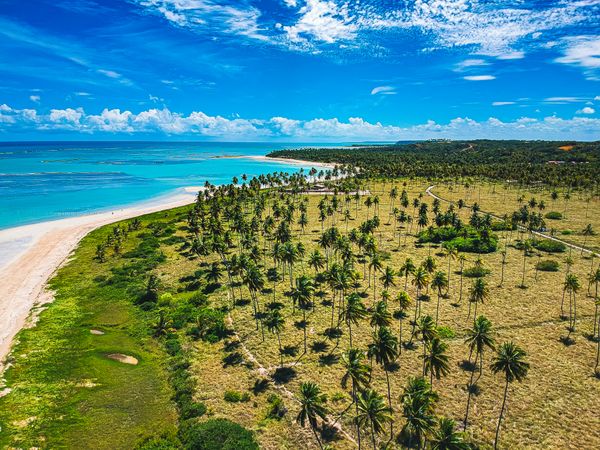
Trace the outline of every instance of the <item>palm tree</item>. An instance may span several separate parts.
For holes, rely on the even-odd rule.
[[[450,286],[451,276],[451,261],[457,259],[459,255],[456,247],[452,245],[448,245],[445,250],[446,255],[448,259],[448,266],[447,275],[448,287]]]
[[[214,284],[218,284],[222,277],[222,271],[218,262],[212,262],[209,269],[206,275],[206,280],[210,283]]]
[[[582,230],[582,234],[584,237],[584,243],[581,250],[582,255],[587,244],[587,241],[589,237],[595,234],[594,230],[591,224],[589,224]]]
[[[438,427],[433,430],[429,442],[430,450],[468,450],[472,448],[470,444],[466,442],[464,433],[458,432],[456,430],[456,424],[454,420],[441,417],[443,418],[438,419]]]
[[[370,325],[375,328],[380,327],[389,327],[392,321],[392,317],[388,309],[388,304],[384,301],[379,301],[374,305],[371,316]]]
[[[597,330],[600,331],[600,329],[598,326],[598,322],[600,318],[599,315],[600,304],[598,294],[598,289],[600,282],[600,266],[596,271],[591,273],[588,279],[590,285],[595,284],[595,291],[594,295],[595,303],[594,326],[593,336],[596,336]]]
[[[458,303],[462,302],[463,288],[463,287],[464,265],[467,260],[466,256],[463,254],[459,254],[457,258],[459,262],[460,266],[460,279],[459,298]]]
[[[328,412],[325,404],[327,400],[327,396],[321,390],[317,383],[309,382],[303,382],[300,387],[299,397],[300,405],[300,411],[296,419],[303,428],[307,421],[314,434],[320,448],[323,448],[322,444],[317,432],[318,423],[318,419],[325,420]]]
[[[313,268],[315,272],[319,272],[323,268],[325,264],[325,260],[323,256],[319,251],[320,250],[314,250],[310,255],[308,261],[308,265]]]
[[[312,279],[305,275],[303,275],[296,279],[296,283],[291,295],[293,302],[298,304],[298,306],[303,312],[303,323],[304,345],[304,354],[307,350],[307,328],[306,311],[310,308],[312,296],[314,292],[314,285]]]
[[[415,307],[415,311],[413,325],[413,330],[412,334],[414,335],[414,332],[418,315],[420,308],[420,294],[423,289],[428,286],[429,280],[428,274],[422,266],[420,266],[416,269],[412,283],[416,288]]]
[[[448,289],[448,279],[445,273],[441,271],[437,271],[434,275],[431,283],[431,287],[437,290],[437,297],[436,320],[436,327],[438,323],[440,304],[440,300],[442,295],[442,291]]]
[[[397,295],[396,299],[399,304],[399,310],[395,312],[394,316],[399,322],[399,335],[398,339],[399,345],[399,353],[403,352],[402,351],[402,339],[403,321],[407,316],[408,318],[407,311],[411,303],[411,299],[406,291],[402,291]]]
[[[422,377],[409,378],[408,382],[401,397],[403,415],[405,419],[405,423],[401,431],[401,435],[404,439],[405,443],[408,448],[414,448],[415,444],[419,448],[423,448],[426,435],[433,430],[436,420],[434,413],[434,409],[438,399],[438,395],[432,390],[430,384]]]
[[[408,283],[408,276],[414,274],[416,267],[414,263],[411,258],[407,258],[404,263],[401,267],[400,270],[400,274],[405,276],[405,284],[404,288],[406,292],[407,289]]]
[[[569,333],[575,331],[576,313],[576,294],[580,288],[580,284],[577,276],[571,273],[566,275],[564,286],[564,292],[569,292]]]
[[[257,329],[258,331],[259,321],[262,327],[262,323],[258,298],[258,294],[264,287],[264,280],[263,275],[259,268],[255,264],[251,264],[242,274],[242,282],[247,286],[252,300]],[[263,341],[264,339],[264,331],[263,333]]]
[[[503,286],[504,280],[504,275],[506,262],[507,252],[508,251],[504,250],[501,253],[502,258],[501,265],[501,279],[499,285],[500,287]]]
[[[342,364],[345,370],[345,372],[341,380],[341,385],[346,390],[349,379],[352,383],[352,401],[356,407],[356,416],[359,413],[357,399],[358,392],[362,391],[369,385],[371,376],[371,369],[364,361],[365,356],[363,351],[355,348],[351,348],[342,355]],[[358,446],[359,450],[361,446],[361,436],[359,423],[356,421]]]
[[[358,413],[356,419],[359,426],[365,427],[369,427],[371,431],[373,449],[376,450],[376,436],[383,432],[387,423],[391,423],[392,419],[392,411],[390,407],[385,404],[384,397],[379,394],[375,391],[371,389],[365,389],[358,394]]]
[[[345,305],[340,315],[340,320],[344,321],[348,327],[349,333],[349,345],[352,349],[352,324],[357,325],[360,320],[364,319],[368,316],[368,312],[360,296],[355,291],[347,297]]]
[[[418,331],[421,336],[423,347],[423,373],[425,373],[425,356],[428,343],[437,337],[437,329],[435,325],[434,321],[432,317],[427,315],[420,318],[418,322]]]
[[[495,341],[492,335],[492,323],[484,316],[478,316],[473,325],[472,329],[467,330],[467,335],[465,342],[469,347],[469,364],[471,361],[472,355],[475,350],[475,361],[479,360],[479,378],[482,374],[483,364],[483,354],[486,348],[493,350],[495,349]],[[473,384],[474,371],[472,371],[468,387],[468,395],[466,411],[464,422],[464,429],[466,430],[468,423],[468,418]]]
[[[528,241],[523,241],[522,244],[523,255],[522,276],[522,281],[519,287],[524,288],[526,288],[525,282],[526,266],[526,258],[528,254],[532,249],[532,244]]]
[[[391,399],[391,392],[388,369],[389,365],[396,360],[398,353],[398,342],[396,338],[388,327],[382,326],[377,329],[373,334],[373,341],[368,348],[368,354],[369,358],[374,357],[376,362],[381,365],[385,373],[387,386],[388,405],[392,410]]]
[[[474,321],[477,316],[477,307],[479,303],[483,303],[488,298],[489,294],[489,290],[487,284],[483,278],[475,279],[471,288],[469,292],[469,308],[467,320],[470,316],[471,312],[471,304],[475,303],[474,316]]]
[[[395,279],[396,273],[391,267],[387,266],[386,267],[380,279],[384,289],[387,290],[392,286],[395,286]]]
[[[449,346],[438,337],[435,337],[427,343],[428,351],[424,356],[424,376],[428,373],[430,374],[430,384],[433,385],[433,378],[435,373],[435,378],[439,380],[443,376],[447,375],[450,371],[447,354],[446,353]]]
[[[285,320],[278,309],[273,310],[267,315],[265,323],[268,330],[272,333],[276,334],[278,341],[279,350],[280,356],[280,363],[283,368],[283,354],[281,340],[281,332],[283,331],[285,324]]]
[[[505,378],[505,386],[502,405],[498,422],[494,443],[494,450],[498,445],[500,427],[502,421],[508,393],[509,384],[516,380],[520,382],[526,377],[530,366],[525,360],[527,355],[522,349],[512,342],[505,342],[499,348],[496,356],[491,364],[491,368],[494,374],[503,373]]]

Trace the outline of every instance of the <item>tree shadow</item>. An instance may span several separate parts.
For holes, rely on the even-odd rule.
[[[281,350],[281,354],[285,356],[289,356],[293,357],[297,356],[299,351],[299,347],[296,345],[285,345]]]
[[[270,380],[266,379],[256,379],[252,387],[250,389],[253,393],[254,395],[258,395],[265,392],[268,388],[270,384]]]
[[[289,382],[295,378],[297,374],[296,370],[291,367],[280,367],[275,370],[272,376],[273,381],[277,384],[285,384]]]
[[[339,356],[333,353],[327,353],[329,354],[319,356],[319,364],[323,366],[330,366],[336,364],[339,360]]]
[[[241,353],[236,351],[227,355],[222,359],[223,365],[224,368],[242,364],[244,363],[244,359],[242,354]]]
[[[477,369],[477,365],[474,362],[466,360],[462,360],[459,364],[459,367],[463,370],[469,372],[473,372]]]
[[[319,341],[315,341],[310,345],[311,351],[317,353],[321,353],[327,351],[329,347],[329,345],[326,341],[320,340]]]

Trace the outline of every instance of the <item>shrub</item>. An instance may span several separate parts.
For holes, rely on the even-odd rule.
[[[559,265],[557,261],[551,260],[541,260],[543,261],[539,261],[536,265],[536,269],[540,271],[551,272],[557,272],[559,269]]]
[[[246,402],[250,400],[250,397],[248,393],[242,393],[238,391],[230,390],[229,390],[225,392],[224,396],[224,400],[228,402],[233,403]]]
[[[181,442],[174,436],[162,436],[158,437],[153,437],[146,439],[140,444],[135,448],[138,450],[177,450],[181,448]]]
[[[454,330],[451,328],[447,326],[440,326],[438,327],[437,328],[437,332],[440,338],[445,339],[450,339],[454,338],[456,334]]]
[[[463,273],[464,276],[470,278],[480,278],[485,276],[491,273],[492,272],[488,269],[482,266],[476,266],[478,265],[471,267],[464,270]]]
[[[197,325],[190,330],[190,335],[208,342],[214,343],[226,336],[225,313],[208,307],[198,309],[197,317]]]
[[[182,425],[180,431],[180,438],[183,443],[183,448],[190,450],[258,450],[259,446],[254,439],[253,433],[238,424],[225,419],[211,419],[201,423],[187,421]]]
[[[207,408],[205,404],[201,402],[195,402],[192,401],[188,402],[182,402],[180,405],[180,411],[181,419],[188,419],[202,416],[207,413]]]
[[[536,239],[531,242],[533,247],[540,251],[544,251],[550,253],[561,253],[565,251],[567,246],[561,242],[555,241],[547,239],[542,239],[540,240]]]
[[[266,418],[271,419],[280,420],[287,413],[287,409],[284,405],[283,401],[281,397],[275,394],[270,394],[267,400],[269,404],[268,409],[266,414]]]
[[[551,211],[547,213],[546,213],[545,217],[546,219],[555,220],[561,220],[563,217],[562,213],[555,211]]]

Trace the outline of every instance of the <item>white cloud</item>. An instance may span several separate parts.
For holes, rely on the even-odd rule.
[[[486,81],[493,80],[497,77],[490,75],[474,75],[472,76],[466,76],[462,77],[466,80],[471,81]]]
[[[283,0],[284,4],[289,7],[291,8],[295,8],[297,5],[297,1],[295,0]]]
[[[21,130],[46,132],[55,131],[92,134],[97,133],[202,136],[227,140],[254,139],[259,140],[272,139],[325,142],[379,140],[386,141],[443,138],[456,139],[493,138],[502,139],[565,139],[600,140],[600,118],[577,116],[569,120],[553,116],[540,119],[525,117],[506,123],[494,116],[484,121],[476,121],[467,117],[458,117],[441,124],[431,120],[421,124],[403,127],[369,122],[357,116],[344,121],[338,118],[317,118],[310,120],[298,120],[282,117],[276,117],[266,120],[211,116],[203,112],[197,111],[187,115],[164,109],[149,109],[138,113],[106,108],[99,114],[88,114],[82,108],[53,109],[47,114],[39,114],[34,110],[16,110],[7,105],[0,105],[0,131]]]
[[[544,102],[553,103],[575,103],[582,102],[585,100],[584,99],[577,97],[562,97],[558,96],[556,97],[551,97],[545,98]]]
[[[379,86],[374,88],[373,88],[371,92],[371,95],[375,95],[379,94],[382,95],[394,95],[396,94],[395,87],[391,86]]]
[[[490,64],[485,60],[483,59],[467,59],[463,61],[462,61],[457,64],[456,63],[455,70],[457,71],[461,71],[471,67],[475,67],[486,66]]]
[[[501,54],[496,58],[503,60],[515,60],[522,59],[525,57],[525,53],[522,51],[512,51],[514,52],[503,53],[505,54]]]
[[[29,98],[32,102],[37,103],[39,103],[41,99],[42,98],[38,95],[30,95]]]
[[[513,105],[516,103],[513,101],[496,101],[491,104],[494,106],[500,106]]]
[[[585,107],[577,111],[577,114],[583,114],[590,115],[595,113],[595,110],[591,107]]]
[[[572,64],[589,69],[595,69],[600,68],[600,36],[579,36],[575,37],[569,37],[564,39],[564,56],[557,58],[556,62],[567,64]]]
[[[306,42],[309,37],[319,41],[330,44],[342,40],[351,40],[355,38],[358,27],[354,18],[349,13],[348,6],[346,3],[339,6],[333,1],[323,0],[306,0],[305,5],[299,10],[300,18],[294,25],[281,27],[292,42]]]
[[[99,69],[98,68],[98,72],[110,78],[116,79],[121,78],[121,74],[120,74],[117,72],[111,70]]]
[[[82,97],[87,97],[91,95],[90,93],[82,91],[78,91],[80,92],[74,92],[74,95]]]
[[[600,101],[600,96],[596,96],[594,99],[594,101]]]

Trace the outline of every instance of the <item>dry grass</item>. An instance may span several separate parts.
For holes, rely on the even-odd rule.
[[[511,385],[506,416],[501,435],[501,448],[600,448],[600,381],[592,376],[596,345],[585,337],[592,331],[593,299],[586,296],[586,279],[591,261],[573,252],[574,264],[571,270],[582,280],[582,290],[578,296],[578,321],[574,345],[566,346],[559,339],[567,334],[566,323],[559,318],[565,255],[544,255],[544,259],[557,259],[560,264],[560,273],[539,272],[536,281],[534,266],[537,256],[527,258],[526,289],[520,288],[523,253],[508,245],[504,285],[499,287],[501,259],[500,252],[482,256],[484,263],[493,272],[487,277],[491,298],[478,310],[494,323],[497,342],[512,340],[526,350],[531,367],[525,382]],[[226,390],[247,391],[261,375],[253,363],[223,367],[223,344],[196,343],[193,369],[199,381],[197,397],[207,404],[212,414],[227,417],[257,431],[261,447],[268,449],[291,448],[316,448],[316,443],[309,434],[293,422],[297,406],[293,400],[284,398],[289,411],[283,421],[265,420],[267,393],[255,395],[246,403],[228,403],[222,398]],[[298,347],[298,357],[285,356],[286,363],[298,362],[294,367],[295,375],[284,387],[297,393],[300,382],[310,380],[317,382],[329,396],[331,410],[342,411],[347,406],[350,396],[340,386],[342,371],[340,364],[319,358],[330,353],[337,355],[348,347],[347,328],[338,342],[328,340],[322,333],[330,324],[331,309],[317,300],[315,312],[308,315],[308,353],[302,356],[302,330],[294,324],[303,318],[298,310],[293,314],[290,300],[282,294],[290,286],[287,279],[277,286],[277,300],[285,304],[286,327],[282,337],[283,345]],[[464,415],[466,400],[465,386],[471,373],[462,370],[459,364],[469,356],[463,341],[464,331],[471,323],[467,318],[468,303],[465,299],[458,307],[450,305],[458,299],[457,262],[452,262],[450,298],[442,300],[441,324],[452,329],[457,336],[448,340],[451,374],[433,385],[440,395],[438,413],[460,421]],[[473,398],[468,435],[485,449],[492,444],[502,398],[503,378],[492,374],[489,365],[492,354],[486,354],[483,375],[479,383],[481,393]],[[486,210],[499,214],[508,213],[518,208],[517,197],[521,194],[545,200],[548,210],[561,209],[553,206],[548,192],[522,192],[486,184],[473,186],[467,193],[462,186],[438,186],[434,192],[453,200],[463,198],[471,203],[475,200]],[[398,269],[407,256],[418,264],[431,253],[437,260],[439,270],[447,270],[447,260],[428,247],[417,248],[411,235],[406,246],[398,247],[391,224],[387,224],[390,183],[366,186],[373,195],[380,194],[381,240],[379,249],[390,253],[390,259],[383,264]],[[250,304],[234,309],[231,315],[235,327],[247,347],[272,375],[280,361],[276,337],[266,331],[264,343],[251,315],[252,308]],[[407,377],[421,374],[420,345],[418,341],[415,351],[403,350],[398,369],[391,376],[397,432],[403,423],[398,400]],[[584,222],[600,225],[600,212],[597,199],[593,199],[585,220],[587,202],[574,194],[568,205],[568,214],[561,226],[579,229]],[[306,196],[309,206],[309,225],[304,236],[296,229],[296,239],[304,243],[309,254],[316,246],[321,230],[316,208],[320,196]],[[192,272],[197,268],[197,262],[182,259],[173,251],[162,271],[166,284],[178,285],[173,273]],[[370,341],[371,331],[366,321],[354,333],[354,345],[364,349]],[[432,202],[424,193],[427,183],[411,181],[407,188],[411,200],[421,193],[424,201]],[[375,367],[373,385],[381,394],[387,391],[382,369]],[[229,303],[226,289],[222,288],[210,297],[213,302]],[[423,313],[435,315],[436,296],[432,294],[431,301],[423,303]],[[366,218],[367,208],[362,205],[357,216],[350,223],[350,228],[357,226]],[[355,448],[347,439],[341,438],[331,443],[334,448]],[[343,428],[352,434],[353,430],[350,414],[342,419]],[[302,273],[313,274],[306,264],[295,266],[295,275]],[[321,341],[326,343],[326,351],[313,351],[311,345]],[[397,286],[391,289],[392,299],[403,287],[405,281],[398,279]],[[265,293],[260,298],[262,305],[272,300],[272,294]],[[403,339],[408,339],[411,327],[405,322]],[[372,305],[372,289],[366,289],[371,295],[365,300],[368,306]],[[479,255],[467,254],[469,266]],[[465,296],[471,280],[464,278]],[[284,396],[281,391],[271,386],[270,391]],[[345,226],[340,217],[338,227],[344,232]],[[414,288],[409,284],[408,293],[414,298]],[[508,234],[502,233],[501,244],[506,242]],[[589,242],[600,246],[598,236]],[[462,210],[463,219],[468,218],[469,211]],[[243,287],[243,296],[248,299],[248,291]],[[401,181],[394,183],[402,190]],[[354,217],[354,201],[350,208]]]

